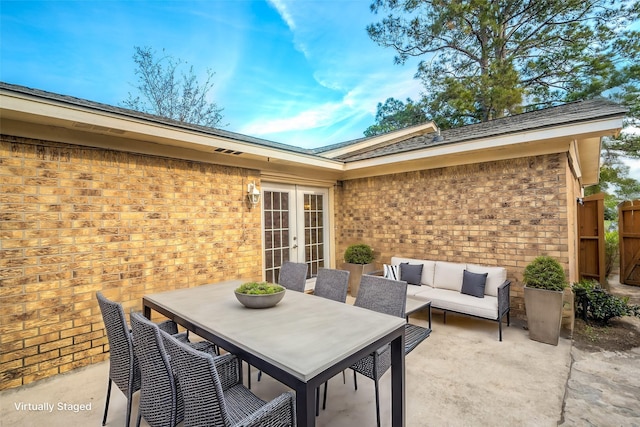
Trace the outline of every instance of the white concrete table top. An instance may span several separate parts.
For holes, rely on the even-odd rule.
[[[265,309],[248,309],[235,298],[234,291],[243,281],[232,281],[148,295],[143,299],[173,313],[192,324],[221,338],[285,371],[304,382],[368,345],[404,325],[404,319],[311,295],[288,290],[280,303],[274,307]]]

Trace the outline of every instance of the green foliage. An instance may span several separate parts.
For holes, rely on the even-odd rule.
[[[493,119],[518,112],[525,100],[535,108],[587,97],[627,83],[628,76],[638,69],[639,33],[631,28],[638,15],[639,6],[632,0],[613,2],[606,0],[583,1],[577,0],[550,0],[546,1],[514,0],[507,2],[476,0],[445,2],[437,0],[373,0],[371,11],[386,15],[381,21],[368,26],[367,31],[372,40],[382,46],[396,49],[396,63],[403,63],[411,56],[425,57],[418,66],[417,76],[425,84],[425,100],[430,112],[438,115],[438,124],[444,128]]]
[[[208,95],[213,86],[213,78],[214,74],[211,70],[207,70],[207,79],[202,85],[197,81],[192,65],[186,73],[178,74],[178,69],[182,62],[166,55],[159,59],[155,59],[155,52],[149,47],[135,47],[135,52],[133,58],[137,67],[135,73],[138,77],[138,96],[134,96],[130,93],[123,103],[124,107],[186,123],[212,127],[218,126],[222,120],[222,109],[207,100]]]
[[[258,295],[271,294],[277,293],[283,291],[285,288],[279,285],[267,282],[246,282],[236,289],[236,292],[244,294]]]
[[[585,315],[583,301],[586,301],[586,318],[601,325],[607,325],[612,318],[626,316],[635,316],[640,317],[640,306],[628,304],[629,297],[618,297],[609,293],[605,290],[601,288],[600,284],[594,281],[584,279],[579,282],[573,284],[573,289],[576,296],[576,315],[582,317]]]
[[[562,291],[568,284],[565,278],[564,270],[558,261],[549,256],[538,256],[530,263],[525,268],[523,276],[523,281],[525,285],[531,288],[545,289],[547,290]]]
[[[608,278],[618,258],[619,252],[619,236],[618,231],[611,231],[605,233],[605,274]]]
[[[408,97],[406,101],[406,104],[399,100],[392,98],[388,98],[384,104],[378,102],[376,117],[376,123],[368,128],[364,131],[364,136],[373,136],[415,125],[421,124],[428,121],[428,119],[421,104],[415,102]]]
[[[345,252],[344,257],[345,262],[355,264],[369,264],[374,260],[374,256],[372,248],[368,245],[364,244],[355,244],[348,247]]]
[[[572,101],[605,96],[627,107],[629,111],[625,127],[638,126],[640,121],[640,32],[637,25],[640,17],[640,3],[636,0],[596,0],[585,2],[578,0],[517,0],[505,1],[469,0],[450,2],[438,0],[372,0],[371,11],[384,17],[366,28],[370,38],[378,44],[396,50],[396,63],[403,64],[410,57],[421,57],[416,76],[424,84],[423,98],[416,103],[442,130]],[[614,195],[616,202],[640,197],[640,182],[628,177],[629,168],[621,161],[621,157],[640,158],[640,135],[623,131],[618,137],[604,139],[600,184],[587,190],[587,195],[603,191]],[[380,133],[410,125],[408,121],[398,127],[397,120],[386,123]],[[367,131],[377,132],[378,123]]]

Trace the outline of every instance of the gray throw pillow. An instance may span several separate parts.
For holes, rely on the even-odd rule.
[[[400,263],[400,280],[405,281],[409,284],[414,285],[420,286],[423,267],[423,264],[418,264]]]
[[[463,281],[461,291],[461,293],[469,295],[480,298],[484,298],[484,291],[487,277],[488,273],[479,274],[470,272],[464,269],[463,276]]]

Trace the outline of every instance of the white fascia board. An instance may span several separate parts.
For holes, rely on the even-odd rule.
[[[39,99],[28,99],[24,97],[17,97],[12,94],[0,93],[1,115],[19,120],[33,120],[35,116],[39,117],[38,123],[54,125],[91,132],[85,124],[90,125],[102,133],[113,134],[125,137],[172,146],[193,149],[198,151],[211,152],[218,148],[236,151],[276,161],[314,166],[342,172],[344,166],[342,162],[324,158],[318,156],[259,145],[221,136],[202,133],[197,131],[159,123],[154,123],[132,117],[123,116],[108,112],[85,109],[76,106],[60,105],[54,102],[44,102]]]
[[[618,118],[605,119],[590,122],[559,126],[544,129],[528,131],[522,133],[491,137],[459,143],[447,144],[435,147],[427,147],[396,154],[347,163],[345,171],[354,171],[360,169],[381,166],[420,159],[459,154],[481,150],[501,148],[512,145],[560,138],[575,137],[579,140],[579,135],[593,135],[597,134],[604,136],[615,134],[622,126],[622,116]],[[566,152],[569,145],[559,145],[557,152]]]
[[[391,132],[381,135],[369,138],[357,143],[320,153],[318,154],[323,157],[333,158],[383,143],[392,143],[409,138],[421,135],[429,132],[433,132],[437,131],[437,127],[434,122],[429,122],[423,124],[410,127]]]

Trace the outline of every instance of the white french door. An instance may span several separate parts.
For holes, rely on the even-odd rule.
[[[280,267],[285,261],[303,262],[308,265],[307,279],[317,276],[318,268],[329,266],[329,217],[328,212],[329,194],[328,189],[293,185],[263,183],[262,188],[263,241],[264,276],[267,281],[278,283]]]

